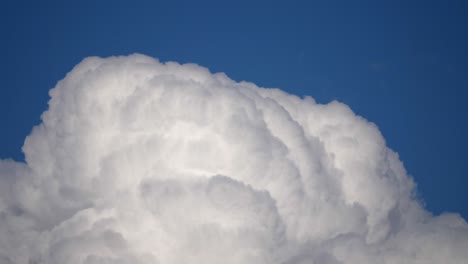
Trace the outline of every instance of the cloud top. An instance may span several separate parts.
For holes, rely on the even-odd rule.
[[[318,104],[311,97],[299,98],[277,89],[266,89],[247,82],[235,82],[222,73],[214,74],[195,64],[162,63],[147,56],[135,54],[127,57],[86,58],[50,91],[49,109],[42,115],[42,123],[33,129],[23,145],[26,163],[0,159],[0,263],[164,263],[263,263],[267,264],[334,263],[464,263],[468,257],[468,224],[456,214],[446,214],[436,217],[425,211],[414,197],[414,185],[395,152],[386,147],[384,139],[375,125],[356,115],[343,103]]]

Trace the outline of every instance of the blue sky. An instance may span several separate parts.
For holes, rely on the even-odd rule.
[[[47,107],[48,91],[85,56],[125,55],[136,52],[159,58],[164,61],[193,62],[209,68],[212,72],[222,71],[235,80],[248,80],[265,87],[276,87],[298,95],[310,95],[323,104],[335,99],[347,104],[357,113],[378,125],[391,148],[398,152],[408,171],[416,180],[419,192],[428,209],[437,214],[445,211],[458,212],[468,219],[468,172],[465,152],[468,148],[467,104],[468,80],[468,3],[461,1],[225,1],[67,1],[4,1],[0,10],[1,46],[3,53],[0,74],[2,84],[0,100],[1,123],[0,138],[0,158],[22,159],[21,146],[34,125],[40,123],[40,115]]]

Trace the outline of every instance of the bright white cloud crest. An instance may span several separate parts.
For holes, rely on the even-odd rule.
[[[300,264],[311,263],[464,263],[468,257],[468,224],[456,214],[435,217],[426,212],[412,196],[414,185],[395,153],[385,146],[385,141],[375,125],[354,114],[346,105],[337,102],[318,104],[310,97],[302,99],[276,89],[265,89],[246,82],[236,83],[223,74],[214,74],[195,64],[162,63],[140,54],[126,57],[87,58],[73,69],[50,93],[49,110],[42,115],[43,122],[28,135],[23,148],[27,163],[0,160],[0,263],[159,263],[163,264],[210,263]]]

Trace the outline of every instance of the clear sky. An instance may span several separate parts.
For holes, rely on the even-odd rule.
[[[222,71],[235,80],[246,80],[265,87],[276,87],[298,95],[310,95],[323,104],[335,99],[347,104],[357,113],[377,124],[391,148],[398,152],[408,171],[416,180],[419,192],[428,209],[437,214],[444,211],[459,212],[468,219],[468,172],[466,151],[468,147],[468,106],[465,102],[468,91],[468,3],[464,1],[249,1],[116,1],[87,0],[83,1],[3,1],[0,10],[1,47],[3,51],[0,75],[2,81],[0,101],[0,158],[12,158],[22,160],[21,146],[34,125],[40,123],[40,114],[47,109],[48,91],[75,65],[87,56],[125,55],[136,52],[156,57],[164,61],[193,62],[209,68],[213,72]]]

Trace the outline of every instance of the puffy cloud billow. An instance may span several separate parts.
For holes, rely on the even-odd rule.
[[[302,99],[277,89],[265,89],[248,82],[235,82],[222,73],[214,73],[194,64],[163,63],[141,54],[125,57],[87,58],[75,67],[50,93],[49,109],[42,115],[42,123],[34,128],[23,146],[26,162],[0,160],[0,263],[56,264],[71,263],[158,263],[162,264],[211,263],[274,264],[399,263],[466,263],[468,256],[468,224],[457,214],[430,215],[414,197],[415,184],[407,174],[396,153],[386,147],[384,139],[375,125],[356,115],[343,103],[318,104],[310,96]]]

